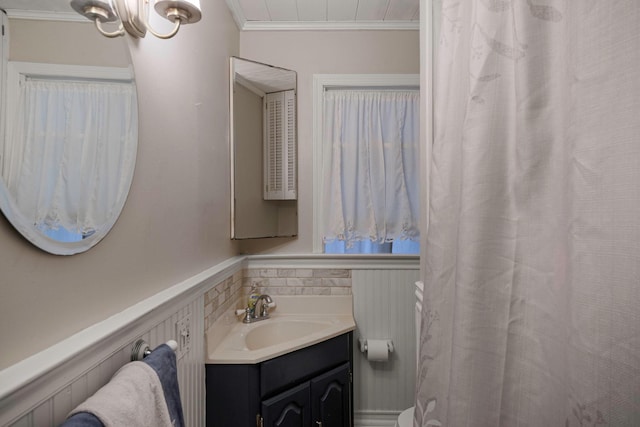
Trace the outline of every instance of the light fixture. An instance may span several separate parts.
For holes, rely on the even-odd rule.
[[[200,0],[71,0],[70,5],[76,12],[95,22],[96,27],[100,33],[107,37],[114,37],[123,36],[126,32],[135,37],[144,37],[147,31],[158,38],[167,39],[173,37],[178,31],[181,25],[198,22],[201,18]],[[153,30],[149,22],[149,2],[154,2],[155,11],[161,16],[174,23],[173,29],[168,34],[161,34]],[[116,31],[108,31],[103,28],[104,23],[119,22]]]

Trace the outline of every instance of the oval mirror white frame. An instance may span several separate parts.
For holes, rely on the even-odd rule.
[[[121,198],[114,210],[114,215],[91,235],[79,241],[73,242],[62,242],[49,238],[38,230],[17,207],[4,183],[0,178],[0,209],[6,218],[19,233],[30,242],[37,247],[49,253],[56,255],[72,255],[84,252],[94,246],[104,238],[111,229],[117,220],[123,208],[126,201],[126,197]],[[133,169],[127,178],[129,189],[133,176]]]
[[[112,214],[104,223],[97,227],[93,233],[76,242],[64,242],[55,240],[45,235],[19,210],[2,177],[0,175],[0,210],[15,229],[32,244],[46,252],[56,255],[73,255],[87,251],[101,241],[113,227],[123,210],[133,178],[136,161],[138,138],[136,137],[128,155],[130,166],[121,178],[124,191],[113,206]],[[116,76],[116,80],[129,80],[135,86],[130,57],[128,69],[104,67],[92,67],[58,66],[57,71],[39,71],[38,64],[26,64],[36,68],[35,74],[50,77],[55,77],[57,72],[66,77],[74,77],[73,73],[75,68],[83,68],[83,74],[88,68],[93,75],[89,77],[109,79]],[[121,43],[128,57],[130,53],[125,39],[111,40]],[[137,107],[135,113],[137,123],[138,109]],[[84,73],[80,78],[87,77]]]

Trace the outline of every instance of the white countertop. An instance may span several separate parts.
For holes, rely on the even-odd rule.
[[[353,317],[352,295],[341,295],[339,296],[273,296],[276,307],[270,310],[270,319],[248,324],[242,323],[242,316],[235,316],[234,311],[229,311],[215,322],[206,332],[206,351],[205,364],[255,364],[332,338],[355,329],[355,321]],[[248,349],[245,340],[250,332],[255,329],[268,324],[270,329],[277,330],[279,323],[310,322],[318,325],[319,330],[297,338],[282,342],[275,341],[273,345],[264,346],[254,350]]]

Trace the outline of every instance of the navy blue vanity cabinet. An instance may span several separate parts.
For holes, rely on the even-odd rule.
[[[351,392],[351,366],[347,363],[315,378],[311,380],[311,398],[313,426],[348,427],[352,425],[351,420],[351,401],[352,397]],[[322,424],[315,424],[318,422]]]
[[[312,417],[309,382],[306,382],[300,385],[262,402],[261,409],[262,423],[259,427],[293,427],[310,426]]]
[[[314,345],[254,365],[206,364],[206,405],[207,427],[349,427],[353,425],[352,348],[353,340],[350,332]]]
[[[297,427],[308,426],[347,427],[351,426],[351,385],[350,364],[347,362],[340,366],[303,383],[297,387],[282,393],[262,402],[263,427]]]

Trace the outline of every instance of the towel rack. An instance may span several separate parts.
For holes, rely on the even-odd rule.
[[[149,355],[152,351],[149,345],[142,339],[138,339],[134,345],[131,352],[131,361],[138,361]],[[174,340],[170,340],[165,343],[174,351],[176,351],[178,346],[177,342]]]

